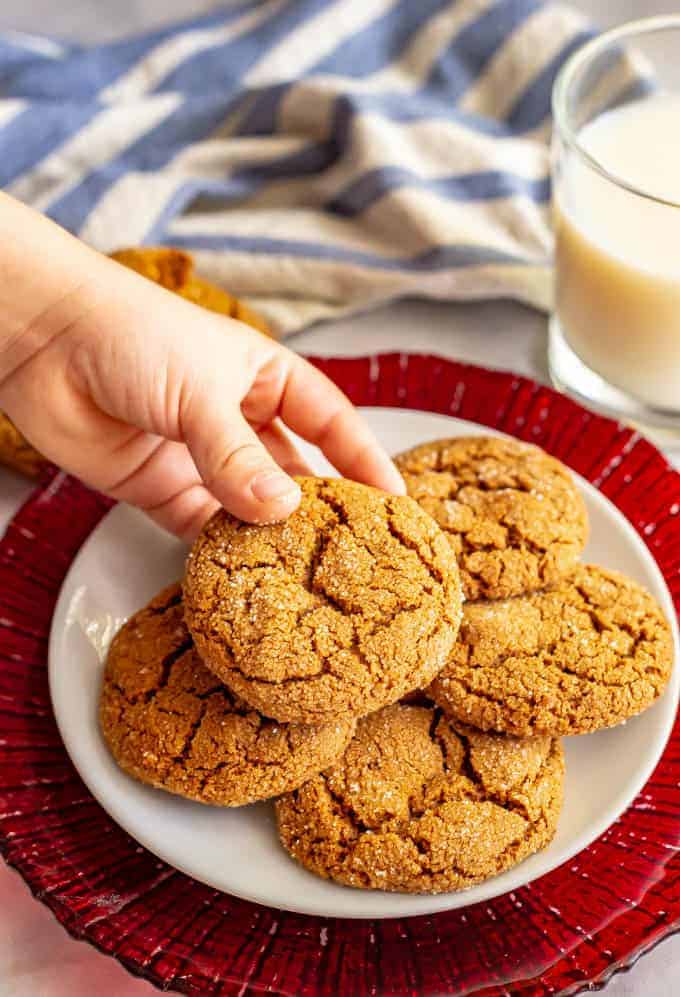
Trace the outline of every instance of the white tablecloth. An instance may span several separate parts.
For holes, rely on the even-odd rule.
[[[546,381],[544,317],[516,305],[500,303],[465,306],[439,306],[407,301],[353,321],[329,324],[296,337],[289,343],[300,351],[325,355],[350,355],[393,350],[433,352],[456,359],[512,370]],[[0,864],[0,997],[90,997],[97,993],[107,997],[140,997],[156,992],[150,985],[132,978],[120,967],[85,944],[71,940],[46,909],[34,900],[18,875]],[[110,37],[217,6],[211,0],[63,0],[1,0],[0,28],[52,33],[81,40]],[[666,941],[640,961],[631,972],[614,978],[607,988],[609,997],[676,997],[680,984],[680,937]],[[643,0],[583,0],[577,5],[604,24],[655,13],[678,11],[676,2],[656,2],[652,8]],[[29,492],[29,486],[12,474],[0,471],[0,530]]]

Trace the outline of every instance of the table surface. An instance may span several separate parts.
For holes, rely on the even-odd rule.
[[[542,315],[507,301],[469,305],[439,305],[407,300],[353,320],[325,324],[288,340],[293,349],[321,355],[358,355],[369,352],[401,350],[437,353],[450,358],[516,371],[546,382],[546,320]],[[97,992],[108,997],[140,997],[157,992],[150,985],[129,976],[121,967],[85,944],[71,940],[46,909],[34,901],[16,873],[0,865],[0,997],[88,997]],[[0,31],[8,29],[47,33],[80,41],[106,39],[214,8],[215,0],[62,0],[55,5],[54,0],[3,0],[0,11]],[[606,991],[610,997],[675,997],[680,970],[680,937],[667,940],[630,970],[611,981]],[[677,4],[658,2],[650,6],[645,0],[581,0],[577,5],[602,25],[656,13],[678,12]],[[30,486],[13,474],[0,470],[0,531],[30,491]]]

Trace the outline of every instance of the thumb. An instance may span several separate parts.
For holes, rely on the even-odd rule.
[[[300,487],[277,464],[244,418],[239,409],[226,413],[210,401],[200,402],[184,423],[184,437],[199,472],[207,488],[229,513],[245,521],[255,523],[267,523],[283,520],[297,508],[301,497]]]

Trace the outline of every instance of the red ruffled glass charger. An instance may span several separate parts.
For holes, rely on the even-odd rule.
[[[49,628],[60,586],[78,549],[111,504],[63,474],[52,473],[11,522],[0,549],[0,850],[72,935],[90,942],[160,988],[195,994],[244,994],[263,991],[284,994],[568,994],[599,987],[680,926],[680,730],[677,723],[659,766],[635,802],[609,830],[572,861],[514,893],[456,911],[405,920],[357,921],[315,918],[272,910],[227,896],[163,864],[122,831],[89,794],[70,762],[57,731],[49,699],[46,663]],[[624,513],[652,550],[669,587],[677,611],[680,605],[680,477],[652,445],[613,421],[588,412],[552,390],[520,377],[426,356],[394,354],[371,358],[314,360],[359,405],[395,406],[452,415],[496,428],[544,447],[594,484]]]

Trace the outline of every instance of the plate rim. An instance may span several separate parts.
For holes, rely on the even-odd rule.
[[[545,448],[558,451],[570,466],[577,462],[594,481],[600,458],[605,452],[625,453],[627,465],[629,451],[636,446],[636,472],[643,477],[644,513],[669,516],[667,501],[673,500],[672,516],[680,509],[680,474],[653,445],[611,419],[588,411],[579,404],[548,387],[512,371],[492,369],[455,360],[433,353],[381,352],[358,357],[310,357],[311,361],[340,385],[356,404],[368,398],[370,404],[380,404],[381,389],[374,379],[367,385],[369,366],[385,370],[390,395],[409,407],[411,393],[432,400],[433,412],[445,396],[451,412],[459,411],[465,388],[484,389],[485,393],[473,390],[472,405],[462,405],[484,413],[480,423],[490,426],[507,425],[518,411],[536,425],[535,405],[553,406],[563,418],[566,427]],[[545,950],[540,964],[513,963],[510,975],[486,974],[482,982],[475,976],[470,993],[508,994],[505,984],[550,984],[551,990],[574,994],[601,988],[615,975],[628,969],[637,959],[680,928],[680,892],[676,885],[680,858],[658,851],[670,837],[660,811],[644,817],[654,823],[659,844],[646,873],[635,873],[644,883],[642,897],[649,902],[649,911],[658,911],[661,903],[673,916],[650,922],[640,915],[635,907],[617,907],[610,918],[593,925],[593,936],[598,946],[586,945],[573,922],[565,922],[572,939],[571,947]],[[85,911],[69,902],[69,897],[51,889],[48,871],[37,866],[6,826],[15,827],[13,815],[0,812],[0,817],[11,817],[7,824],[0,819],[0,854],[22,875],[33,895],[48,907],[72,937],[89,942],[102,953],[113,957],[132,973],[163,989],[170,987],[182,993],[195,993],[195,981],[234,980],[231,969],[233,954],[208,956],[213,966],[221,959],[216,976],[206,977],[204,965],[177,956],[177,935],[165,935],[162,962],[142,959],[138,948],[128,943],[125,925],[97,917],[95,925]],[[0,545],[6,577],[21,568],[21,556],[13,548],[25,544],[20,533],[24,526],[39,527],[39,504],[54,497],[65,506],[73,501],[74,488],[78,499],[80,517],[86,517],[87,527],[75,526],[58,552],[67,562],[110,503],[102,497],[67,484],[61,497],[56,490],[51,470],[41,486],[16,514]],[[0,618],[0,651],[8,661],[13,646],[24,648],[33,667],[44,669],[44,660],[40,664],[40,649],[30,631],[22,635],[18,621],[26,620],[19,607],[0,589],[0,607],[7,618]],[[409,947],[410,957],[387,963],[381,972],[393,976],[402,963],[409,963],[409,973],[429,971],[433,983],[422,992],[432,995],[441,992],[442,981],[453,982],[450,965],[435,976],[431,966],[441,966],[441,958],[424,964],[417,948]],[[278,969],[272,977],[270,955],[278,954],[278,944],[268,946],[267,958],[238,977],[243,992],[262,989],[261,981],[268,981],[264,989],[280,993]],[[676,609],[680,611],[680,555],[676,544],[670,552],[647,540],[645,544],[659,548],[658,560]],[[640,496],[640,491],[622,483],[617,473],[597,475],[597,488],[620,498],[621,504],[631,509]],[[459,919],[453,913],[412,920],[414,935],[426,943],[437,918],[444,931],[457,932]],[[365,933],[338,931],[343,923],[312,918],[327,934],[327,945],[337,945],[336,931],[351,944],[365,944]],[[597,445],[583,453],[571,432],[572,421],[596,436]],[[23,695],[44,697],[39,678],[23,684],[11,678],[11,688]],[[325,950],[302,938],[296,947],[313,954],[315,980],[322,978],[319,962]],[[648,785],[655,807],[666,803],[664,785],[653,776]],[[679,772],[680,760],[667,750],[658,765],[664,774]],[[541,913],[547,937],[558,930],[559,919],[551,918],[540,906],[531,912],[535,920]],[[594,856],[594,847],[612,853],[608,832],[582,854]],[[634,805],[620,818],[624,828],[641,824]],[[377,955],[363,962],[368,979],[376,978]],[[54,600],[49,588],[46,601],[40,594],[38,621]],[[514,908],[500,898],[491,903],[502,905],[502,915],[514,919]],[[260,910],[265,931],[272,923],[271,912]],[[555,872],[545,878],[544,892],[554,889]],[[476,937],[486,926],[481,915],[474,922]],[[680,747],[680,722],[673,733],[673,747]],[[510,435],[531,440],[524,430],[516,429]],[[470,929],[475,916],[483,904],[470,908]],[[234,901],[237,923],[243,922],[238,901]],[[31,762],[10,760],[12,770],[18,765],[31,766]],[[6,761],[0,744],[0,777]],[[205,888],[195,883],[195,893],[205,896]],[[666,884],[672,895],[660,894],[659,887]],[[283,914],[296,925],[298,915]],[[659,488],[665,489],[665,498],[659,499]],[[560,886],[568,874],[558,874]],[[644,519],[636,524],[640,534]],[[399,926],[399,921],[380,923]]]

